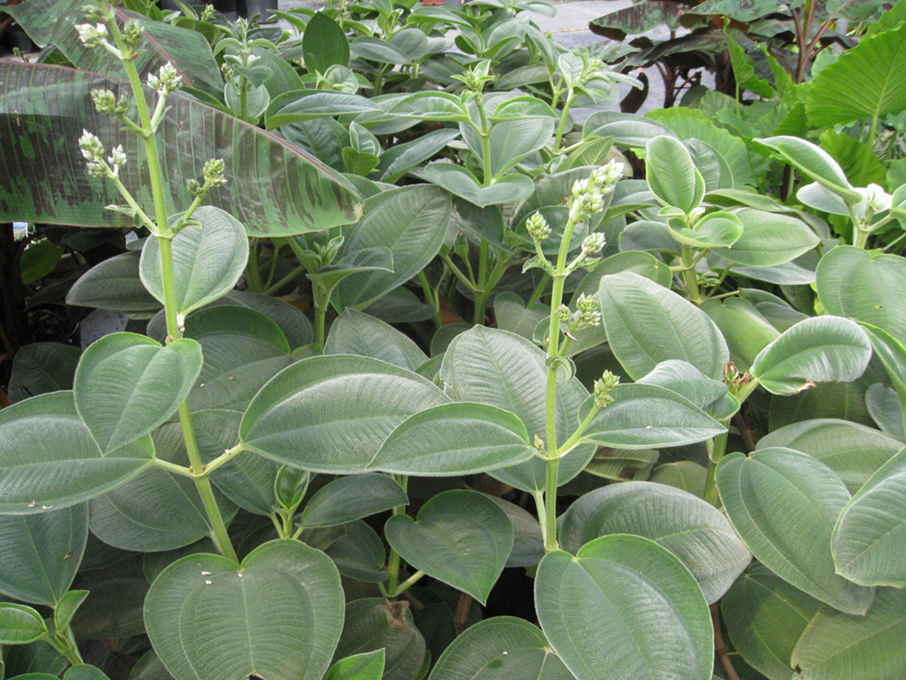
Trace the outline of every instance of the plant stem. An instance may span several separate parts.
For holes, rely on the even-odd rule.
[[[441,259],[447,267],[448,271],[452,273],[456,279],[460,281],[467,289],[476,294],[479,292],[474,282],[469,279],[456,265],[452,260],[448,254],[441,253],[440,255]]]
[[[534,290],[527,304],[528,309],[538,302],[543,295],[551,278],[547,272],[543,272],[541,279]]]
[[[704,500],[716,507],[719,507],[719,498],[715,478],[716,468],[725,454],[728,435],[727,433],[723,433],[706,442],[709,460],[707,475],[704,493]],[[729,424],[729,419],[719,421],[726,426]]]
[[[483,324],[485,320],[487,299],[489,294],[488,285],[489,244],[487,240],[482,239],[479,249],[479,264],[477,288],[478,288],[474,304],[474,314],[473,321],[474,325],[479,325]]]
[[[574,98],[574,92],[572,88],[570,88],[561,113],[559,122],[556,130],[554,142],[552,149],[554,156],[559,154],[565,127],[569,113],[570,108]]]
[[[683,278],[686,285],[688,295],[690,300],[697,305],[701,304],[702,298],[699,289],[696,273],[692,248],[684,245],[682,248]]]
[[[305,272],[305,267],[300,265],[291,272],[272,285],[269,285],[263,292],[264,295],[272,295]],[[273,275],[273,267],[271,273],[271,278]]]
[[[389,576],[386,589],[383,584],[379,584],[382,592],[389,599],[395,598],[399,591],[398,584],[400,561],[400,555],[391,546],[388,561],[388,570]],[[402,475],[401,476],[393,475],[394,479],[399,482],[406,492],[408,483],[408,476]],[[405,513],[406,506],[397,506],[392,509],[393,516]]]

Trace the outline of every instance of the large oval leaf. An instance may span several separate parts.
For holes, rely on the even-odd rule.
[[[906,448],[882,466],[854,496],[840,514],[835,528],[832,548],[838,573],[854,582],[866,585],[883,585],[906,587],[906,552],[902,549],[906,536]]]
[[[545,636],[538,628],[525,620],[506,616],[502,616],[485,620],[471,626],[448,646],[435,665],[428,680],[445,680],[456,677],[469,678],[483,678],[498,675],[521,680],[573,680],[573,676],[558,657],[553,653]]]
[[[201,206],[191,216],[200,224],[185,227],[171,240],[172,256],[172,281],[174,288],[176,312],[184,315],[222,296],[234,287],[245,269],[249,253],[248,240],[244,227],[232,216],[220,209],[210,206]],[[159,240],[151,237],[143,246],[140,268],[142,281],[155,298],[163,304],[165,299]]]
[[[368,466],[368,468],[396,474],[424,476],[451,476],[473,474],[510,466],[531,459],[536,450],[530,446],[524,424],[514,414],[489,405],[459,402],[431,408],[411,416],[389,436]]]
[[[813,617],[794,650],[791,663],[800,668],[799,680],[852,680],[857,677],[875,680],[900,680],[906,661],[906,647],[902,644],[906,631],[906,591],[890,588],[880,588],[874,602],[864,617],[850,616],[827,607],[823,608]]]
[[[851,206],[862,200],[862,196],[852,188],[844,172],[833,158],[818,146],[798,137],[780,135],[768,138],[760,138],[755,141],[766,146],[780,155],[784,160],[802,173],[844,200]]]
[[[664,205],[676,207],[688,214],[702,203],[705,191],[705,183],[700,173],[693,163],[690,155],[683,143],[671,136],[659,136],[646,143],[646,173],[648,184],[651,190]]]
[[[455,400],[487,404],[514,413],[524,424],[530,441],[535,436],[544,437],[546,430],[545,398],[547,374],[545,353],[530,342],[513,333],[477,326],[455,337],[447,349],[439,375],[449,393]],[[563,443],[574,431],[578,423],[577,416],[580,405],[588,398],[588,392],[575,377],[569,380],[561,370],[557,381],[556,424],[558,443]],[[546,466],[539,458],[512,468],[490,472],[493,477],[529,492],[545,488]],[[558,472],[560,485],[576,476],[585,467],[595,447],[586,446],[572,452],[561,460]]]
[[[396,480],[389,476],[376,474],[361,474],[341,477],[329,483],[314,493],[306,503],[304,510],[297,520],[297,525],[305,527],[320,527],[340,525],[388,510],[394,507],[407,505],[409,501],[405,491]]]
[[[117,226],[135,223],[131,218],[105,210],[104,206],[123,201],[117,190],[109,182],[84,175],[77,141],[85,129],[97,135],[108,150],[122,144],[129,162],[120,169],[120,179],[134,196],[145,197],[149,191],[143,140],[122,125],[114,116],[97,113],[91,97],[91,90],[129,91],[128,81],[54,66],[5,62],[0,63],[0,115],[27,118],[31,123],[14,135],[4,135],[0,148],[0,163],[10,171],[0,177],[0,213],[5,221],[19,220],[77,226]],[[282,139],[187,97],[173,95],[158,133],[161,161],[167,189],[168,214],[173,214],[193,201],[185,186],[185,178],[200,177],[204,163],[215,157],[225,160],[227,185],[211,189],[205,201],[232,214],[254,236],[275,236],[317,231],[356,221],[362,210],[356,193],[325,165]],[[25,185],[14,178],[26,176],[32,178]]]
[[[52,606],[60,601],[71,585],[81,563],[88,536],[88,509],[85,503],[68,508],[29,516],[0,516],[0,593],[27,602]]]
[[[411,415],[428,408],[450,402],[449,398],[433,384],[416,374],[372,358],[337,355],[306,359],[283,370],[264,386],[248,407],[240,427],[240,436],[244,447],[281,462],[319,472],[350,473],[363,471],[389,434]]]
[[[902,343],[906,343],[906,263],[901,256],[881,253],[869,253],[862,249],[849,246],[838,246],[824,256],[818,266],[816,273],[817,291],[822,304],[829,313],[851,318],[884,329]]]
[[[409,370],[414,371],[428,361],[427,355],[408,337],[388,324],[367,314],[347,309],[332,323],[324,348],[324,355],[339,354],[350,354],[372,357]]]
[[[344,614],[344,598],[339,576],[331,560],[322,553],[297,541],[286,539],[267,543],[252,551],[240,565],[218,555],[190,555],[175,562],[157,577],[147,595],[144,611],[145,624],[155,650],[175,680],[246,680],[251,673],[263,678],[297,678],[301,680],[318,680],[326,672],[342,629]]]
[[[741,454],[733,454],[723,459],[718,468],[716,478],[724,507],[735,529],[756,558],[779,576],[801,590],[838,609],[853,614],[864,614],[872,600],[874,590],[854,584],[836,573],[831,550],[831,540],[836,519],[849,500],[849,493],[839,478],[823,463],[807,455],[789,449],[773,448],[755,452],[748,458]]]
[[[674,359],[686,361],[697,368],[708,377],[719,378],[723,376],[723,367],[729,359],[729,350],[718,328],[705,313],[672,291],[632,272],[602,277],[598,294],[608,341],[614,354],[633,379],[638,379],[652,371],[659,362]]]
[[[0,511],[4,514],[31,514],[72,505],[101,494],[133,477],[149,466],[154,453],[150,437],[146,436],[106,455],[102,454],[88,429],[76,413],[72,392],[56,392],[31,398],[0,411]]]
[[[192,339],[179,339],[163,347],[150,338],[130,333],[114,333],[94,342],[83,354],[75,375],[74,391],[76,408],[104,454],[133,441],[168,419],[185,399],[201,370],[203,360],[201,346]]]
[[[503,570],[514,542],[513,527],[505,512],[487,497],[472,491],[455,490],[438,494],[422,506],[415,520],[403,514],[392,516],[385,525],[385,535],[390,546],[413,567],[470,595],[483,604]]]
[[[650,540],[635,536],[616,535],[601,537],[584,546],[575,557],[559,550],[547,554],[539,565],[535,583],[535,600],[540,624],[547,638],[564,663],[578,680],[656,680],[662,678],[681,678],[685,680],[711,680],[713,663],[713,630],[707,605],[695,579],[676,557]]]
[[[664,485],[646,482],[627,482],[595,490],[573,503],[561,519],[559,534],[561,546],[569,552],[578,553],[583,545],[598,537],[613,534],[632,534],[652,540],[676,555],[695,577],[703,591],[707,602],[711,603],[719,600],[751,560],[751,555],[723,514],[707,502],[679,489]]]
[[[132,318],[151,318],[162,306],[145,288],[140,278],[140,253],[130,251],[110,258],[91,268],[74,283],[65,297],[68,305],[99,308],[119,312]]]
[[[742,223],[743,227],[742,235],[730,248],[717,250],[718,254],[732,262],[747,266],[765,267],[783,264],[791,261],[818,245],[820,239],[805,222],[794,217],[744,207],[734,213]]]
[[[11,404],[29,397],[60,390],[68,390],[72,388],[75,372],[81,352],[79,348],[60,343],[36,342],[21,347],[15,355],[8,386],[8,394]]]

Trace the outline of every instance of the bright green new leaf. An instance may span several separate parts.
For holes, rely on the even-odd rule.
[[[487,603],[487,597],[502,572],[514,543],[513,527],[507,515],[490,499],[474,491],[454,490],[436,495],[421,507],[415,520],[406,515],[393,515],[385,525],[385,535],[390,546],[413,567],[470,595],[483,604]]]
[[[167,420],[186,398],[201,370],[203,361],[201,346],[194,340],[183,338],[164,346],[145,336],[129,333],[114,333],[94,342],[83,354],[75,375],[74,390],[76,408],[104,454],[135,440]]]
[[[870,324],[888,332],[901,343],[906,342],[906,263],[901,256],[876,252],[870,253],[860,248],[843,245],[833,249],[821,259],[816,272],[817,291],[822,304],[829,313],[852,318]]]
[[[776,136],[767,138],[761,138],[754,140],[776,152],[788,163],[805,175],[816,181],[830,191],[845,200],[847,204],[854,205],[862,200],[861,194],[854,190],[837,162],[826,152],[819,147],[803,139],[791,136]]]
[[[725,34],[727,38],[727,45],[735,79],[739,89],[746,89],[763,98],[772,99],[776,96],[776,91],[769,83],[756,75],[752,63],[742,46],[725,30]]]
[[[701,204],[705,191],[705,184],[700,172],[694,165],[687,149],[679,140],[668,136],[659,136],[646,143],[646,157],[647,179],[650,189],[664,205],[678,208],[688,215],[694,209]]]
[[[38,612],[29,606],[0,601],[0,644],[11,645],[27,644],[45,637],[48,633],[44,620]]]
[[[248,239],[245,228],[229,214],[218,208],[203,205],[195,211],[191,217],[200,224],[184,227],[171,241],[173,263],[172,282],[174,288],[176,313],[184,315],[219,298],[234,288],[244,271],[249,255]],[[166,303],[161,264],[160,245],[158,238],[149,238],[142,250],[140,272],[142,281],[149,291],[162,304]],[[174,216],[171,221],[177,221],[182,214]]]
[[[84,590],[70,590],[62,596],[54,609],[54,623],[56,630],[62,630],[70,626],[72,620],[82,603],[87,599],[89,592]]]
[[[435,665],[429,680],[445,680],[456,677],[469,678],[491,678],[495,676],[528,680],[574,680],[573,676],[551,649],[543,633],[535,626],[525,620],[507,616],[501,616],[484,620],[470,627],[448,646]]]
[[[278,461],[313,471],[348,474],[363,471],[389,434],[411,415],[433,406],[449,403],[450,399],[432,383],[414,373],[372,358],[337,355],[305,359],[283,370],[264,386],[246,410],[240,429],[240,436],[244,447]]]
[[[311,72],[325,73],[331,65],[349,66],[350,54],[349,42],[342,28],[329,16],[323,12],[319,11],[310,18],[302,37],[302,49],[306,68]]]
[[[9,515],[0,515],[0,593],[27,602],[52,606],[61,600],[73,582],[82,560],[88,536],[88,505],[80,504],[69,508],[25,516]]]
[[[895,29],[863,38],[855,47],[846,51],[832,64],[821,71],[808,91],[806,106],[810,125],[825,128],[870,117],[874,119],[906,109],[906,25]]]
[[[900,680],[906,661],[906,647],[902,643],[906,630],[906,591],[892,588],[882,588],[865,616],[853,616],[825,607],[813,617],[794,650],[791,662],[801,670],[796,680],[852,680],[856,678],[870,678],[874,680]]]
[[[344,599],[339,576],[333,562],[321,552],[296,541],[285,539],[268,542],[254,550],[239,565],[218,555],[191,555],[174,562],[153,583],[145,601],[144,616],[147,631],[155,650],[175,680],[245,680],[251,673],[263,678],[297,678],[301,680],[319,680],[327,670],[342,629],[344,614]]]
[[[376,474],[362,474],[341,477],[329,483],[314,493],[306,503],[303,511],[296,521],[298,527],[320,527],[340,525],[388,510],[394,507],[407,505],[409,501],[405,491],[396,480],[389,476]]]
[[[615,401],[597,412],[582,435],[583,439],[601,446],[624,449],[646,449],[679,446],[707,440],[724,433],[726,428],[684,397],[674,391],[654,385],[629,384],[616,386],[608,393]],[[593,405],[595,397],[589,397],[578,413],[582,421]]]
[[[154,453],[150,437],[146,436],[106,455],[102,454],[88,429],[76,413],[72,392],[56,392],[34,397],[0,411],[0,511],[4,514],[35,514],[54,508],[58,509],[76,504],[103,493],[132,478],[149,466]]]
[[[720,611],[734,646],[747,663],[772,680],[791,680],[795,677],[790,660],[795,646],[809,622],[822,605],[819,601],[792,586],[759,563],[754,563],[733,585],[721,601]]]
[[[882,585],[906,587],[906,552],[902,549],[906,537],[906,452],[905,448],[881,467],[853,497],[840,514],[835,529],[832,549],[838,573],[855,582],[865,585]]]
[[[652,371],[662,361],[677,359],[690,363],[708,377],[717,378],[722,377],[724,366],[729,359],[729,351],[723,337],[714,322],[701,310],[671,290],[631,272],[601,278],[598,296],[601,306],[604,325],[612,351],[631,378],[638,379]]]
[[[425,476],[451,476],[471,474],[507,467],[530,460],[535,455],[535,449],[530,445],[524,424],[514,414],[491,405],[461,402],[430,408],[412,416],[395,429],[369,464],[367,468],[395,474]]]
[[[743,234],[743,226],[738,217],[730,213],[719,212],[706,215],[696,224],[694,229],[687,228],[685,220],[677,218],[669,218],[668,227],[673,238],[681,244],[703,249],[720,248],[728,248],[738,241]],[[725,251],[721,250],[721,255]]]
[[[324,348],[324,355],[341,354],[349,354],[372,357],[414,372],[429,359],[410,338],[386,323],[369,315],[348,308],[332,323]]]
[[[751,560],[751,554],[736,534],[726,517],[709,503],[686,492],[666,485],[647,482],[628,482],[601,488],[585,495],[572,504],[560,520],[559,537],[563,549],[577,554],[583,545],[601,536],[613,534],[630,534],[650,539],[677,556],[695,577],[709,604],[719,600]]]
[[[561,659],[578,680],[637,680],[641,678],[681,678],[685,680],[711,680],[713,663],[713,630],[707,604],[695,579],[678,558],[652,541],[638,536],[614,535],[599,538],[585,545],[575,557],[560,550],[548,553],[540,563],[535,582],[535,604],[542,630]]]
[[[747,457],[738,453],[725,457],[718,467],[716,479],[724,507],[734,527],[756,559],[793,586],[842,611],[859,615],[864,614],[871,603],[874,593],[873,589],[854,584],[836,573],[831,548],[833,529],[838,516],[850,499],[849,492],[834,472],[815,458],[789,449],[771,448],[758,451]]]
[[[343,658],[333,664],[325,675],[324,680],[382,680],[385,662],[385,649],[381,648],[373,651],[357,654]]]
[[[866,369],[872,353],[871,345],[862,329],[852,321],[839,317],[823,316],[806,319],[793,326],[760,352],[752,364],[750,372],[764,388],[774,394],[787,395],[794,394],[822,382],[850,382],[859,378]]]

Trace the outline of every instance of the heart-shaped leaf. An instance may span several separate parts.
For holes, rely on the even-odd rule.
[[[313,471],[337,473],[351,473],[363,471],[389,434],[410,416],[422,410],[449,402],[449,398],[432,383],[414,373],[372,358],[337,355],[305,359],[283,370],[264,386],[246,410],[240,428],[240,436],[244,447],[281,462]]]
[[[144,612],[145,624],[155,650],[175,680],[208,680],[215,677],[225,680],[244,680],[253,673],[266,680],[289,678],[312,680],[320,679],[327,670],[342,629],[344,614],[344,598],[338,573],[331,560],[322,553],[297,541],[284,539],[269,542],[252,551],[240,565],[218,555],[191,555],[176,561],[157,577],[147,595]]]
[[[756,559],[792,585],[841,611],[861,615],[868,609],[874,594],[873,589],[854,584],[836,573],[831,548],[833,529],[838,516],[850,499],[849,492],[833,471],[818,460],[790,449],[773,448],[757,451],[747,458],[741,454],[733,454],[723,459],[718,468],[716,478],[724,507],[734,527]]]
[[[343,524],[388,510],[394,507],[407,505],[409,501],[405,491],[392,477],[378,474],[363,474],[341,477],[319,489],[307,502],[303,511],[297,522],[297,526],[310,527],[323,527]]]
[[[428,179],[455,195],[480,207],[518,201],[528,198],[534,192],[534,185],[530,178],[520,175],[508,175],[489,186],[483,187],[472,173],[464,167],[444,162],[439,162],[427,165],[425,171]]]
[[[637,536],[615,535],[601,537],[584,546],[575,557],[559,550],[548,553],[540,563],[535,582],[535,604],[542,630],[561,659],[578,680],[636,680],[640,678],[682,678],[686,680],[711,680],[713,663],[713,630],[707,604],[695,579],[678,558],[652,541]]]
[[[179,339],[164,347],[150,338],[132,333],[114,333],[94,342],[83,354],[75,375],[74,390],[76,408],[104,454],[137,439],[168,419],[186,398],[201,370],[203,361],[201,346],[192,339]]]
[[[645,449],[678,446],[706,440],[724,433],[726,428],[688,400],[671,390],[653,385],[618,385],[608,393],[615,401],[596,413],[583,434],[583,439],[600,445],[624,449]],[[590,397],[580,410],[579,417],[583,420],[594,404],[594,397]]]
[[[201,206],[191,216],[200,223],[200,227],[190,226],[183,228],[171,241],[173,264],[172,278],[175,289],[176,312],[183,315],[221,297],[235,286],[246,266],[249,252],[247,235],[244,227],[228,213],[212,206]],[[143,246],[140,267],[141,278],[146,287],[161,303],[165,303],[159,239],[151,237]],[[181,214],[171,219],[179,220]]]
[[[471,626],[447,647],[435,665],[428,680],[443,680],[454,677],[473,678],[488,677],[499,674],[522,680],[573,680],[573,676],[558,657],[553,653],[545,636],[538,628],[525,620],[506,616],[502,616],[484,620]]]
[[[850,580],[863,585],[885,585],[906,588],[906,555],[901,547],[906,536],[906,521],[902,509],[906,503],[906,448],[882,466],[854,496],[840,514],[835,528],[832,548],[837,572]]]
[[[76,413],[72,392],[56,392],[34,397],[0,411],[0,511],[4,514],[32,514],[73,505],[103,493],[135,476],[150,465],[154,452],[150,437],[146,436],[106,455],[102,454],[88,429]]]
[[[385,523],[385,534],[391,547],[413,567],[470,595],[483,604],[503,570],[514,541],[513,528],[507,515],[492,501],[477,492],[456,490],[436,495],[423,505],[415,520],[405,515],[395,515]]]
[[[473,474],[510,466],[531,459],[535,450],[530,446],[524,424],[514,414],[490,405],[460,402],[427,409],[412,416],[394,430],[369,464],[368,468],[396,474],[423,476],[451,476]]]
[[[0,593],[27,602],[52,606],[61,600],[71,585],[80,566],[88,537],[88,505],[82,504],[63,509],[26,516],[0,516]]]
[[[764,388],[774,394],[788,395],[797,393],[819,382],[850,382],[860,377],[868,365],[872,352],[871,345],[863,330],[851,320],[832,316],[807,318],[793,326],[759,353],[752,364],[750,372]]]
[[[709,604],[719,600],[751,560],[751,555],[723,514],[707,502],[684,491],[665,485],[646,482],[627,482],[602,488],[587,494],[571,505],[561,519],[559,534],[561,546],[569,552],[578,553],[583,545],[598,537],[613,534],[630,534],[644,537],[654,541],[677,556],[696,578]]]

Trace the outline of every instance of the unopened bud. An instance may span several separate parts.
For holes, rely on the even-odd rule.
[[[596,407],[601,408],[605,407],[613,403],[614,399],[608,392],[619,384],[619,377],[614,375],[609,371],[604,371],[601,379],[595,381],[594,386],[594,397]]]
[[[556,311],[557,316],[560,322],[564,324],[569,322],[571,314],[569,307],[562,303]]]
[[[550,237],[551,233],[551,228],[544,217],[538,211],[528,218],[526,225],[527,232],[532,239],[538,241],[542,241]]]
[[[182,87],[182,79],[175,67],[169,62],[160,68],[158,75],[149,74],[147,80],[148,85],[160,95],[164,96],[170,93],[174,92]]]
[[[593,232],[584,239],[582,246],[583,251],[593,254],[598,253],[602,250],[606,244],[606,235],[601,232]]]
[[[102,23],[94,24],[80,24],[76,26],[80,40],[87,48],[92,49],[101,45],[106,39],[108,35],[107,27]]]
[[[115,112],[117,104],[115,96],[113,92],[105,89],[106,90],[93,90],[91,94],[96,110],[100,113],[110,114]]]
[[[130,48],[135,49],[141,40],[143,35],[144,30],[141,24],[135,20],[130,20],[124,25],[123,32],[123,42]]]
[[[78,142],[83,156],[87,160],[97,162],[102,160],[105,150],[103,145],[97,136],[83,129],[83,133]]]
[[[213,186],[220,186],[226,184],[227,180],[224,176],[225,170],[225,162],[221,159],[210,159],[205,164],[203,171],[203,176],[206,182]]]

